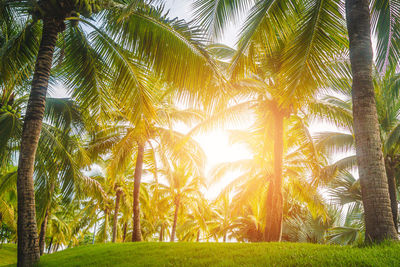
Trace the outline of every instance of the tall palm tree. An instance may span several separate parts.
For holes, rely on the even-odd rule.
[[[269,217],[264,215],[268,212],[268,194],[270,194],[270,182],[273,178],[273,160],[274,154],[270,152],[273,145],[272,140],[264,137],[268,134],[269,128],[264,128],[265,121],[262,116],[253,125],[250,132],[234,131],[232,139],[236,142],[245,144],[248,149],[252,152],[253,158],[249,159],[245,159],[233,162],[222,163],[214,167],[211,174],[214,180],[218,181],[223,177],[233,170],[239,172],[235,179],[223,190],[222,195],[229,191],[237,192],[233,199],[232,209],[236,212],[236,216],[243,216],[243,212],[249,212],[247,216],[256,216],[258,220],[257,226],[252,229],[259,234],[250,239],[253,241],[258,241],[265,240],[265,227],[268,223]],[[318,183],[314,182],[314,179],[308,178],[310,172],[317,173],[319,169],[317,160],[314,156],[311,147],[303,140],[308,140],[309,133],[302,124],[301,121],[292,118],[291,124],[287,123],[288,130],[285,133],[285,138],[288,142],[285,146],[282,170],[282,200],[281,213],[282,218],[280,224],[287,215],[285,210],[287,206],[288,197],[295,199],[301,203],[306,204],[308,208],[314,216],[321,216],[321,218],[326,218],[326,213],[323,200],[319,195],[317,191]],[[263,199],[263,205],[255,205],[254,201],[259,201]],[[241,211],[244,203],[248,206],[248,210]],[[260,219],[260,211],[265,217]],[[246,222],[248,218],[244,217],[242,222]],[[262,230],[262,235],[258,236],[260,233],[260,226]],[[262,111],[258,114],[264,114]],[[287,151],[294,151],[290,153]]]
[[[50,1],[10,1],[1,6],[5,21],[17,21],[21,26],[8,41],[3,43],[6,48],[1,56],[2,62],[10,62],[2,66],[3,82],[14,78],[9,76],[11,69],[32,70],[33,78],[30,98],[23,127],[18,176],[19,214],[19,266],[34,264],[39,258],[34,206],[33,177],[35,154],[40,134],[45,104],[45,100],[54,52],[59,51],[58,61],[62,63],[65,54],[65,64],[60,64],[64,78],[69,73],[74,73],[68,83],[74,87],[80,87],[83,91],[75,90],[75,96],[80,97],[86,94],[86,104],[92,105],[94,112],[103,106],[95,107],[97,92],[105,93],[104,86],[110,83],[105,81],[106,77],[116,75],[114,86],[117,91],[135,95],[138,91],[143,90],[143,77],[139,78],[141,70],[145,65],[137,63],[143,59],[148,59],[147,67],[153,67],[171,80],[182,82],[182,77],[174,76],[175,68],[171,68],[171,64],[178,68],[183,67],[188,58],[194,59],[191,63],[203,70],[210,69],[206,56],[196,36],[183,21],[169,20],[164,15],[160,15],[161,11],[152,7],[145,1]],[[112,21],[114,28],[100,29],[84,18],[100,11],[104,11],[101,20]],[[71,20],[69,34],[62,38],[66,48],[57,49],[58,34],[66,29],[66,20]],[[93,28],[93,42],[88,41],[86,33],[76,26],[78,20]],[[121,29],[129,29],[123,40],[119,39],[119,44],[115,44]],[[135,63],[123,47],[132,49],[137,59]],[[167,49],[172,52],[168,56],[159,52]],[[188,87],[193,86],[196,80],[191,78],[192,84],[184,83]],[[182,74],[195,77],[195,72]],[[149,29],[137,32],[138,27]],[[104,90],[87,90],[100,87]],[[143,102],[144,96],[136,99]],[[181,53],[173,53],[174,48]],[[40,45],[35,46],[38,42],[41,36]],[[30,67],[36,62],[34,70]],[[148,41],[154,39],[154,44]],[[91,46],[94,42],[98,46]],[[127,39],[131,45],[126,44]]]
[[[195,4],[198,22],[212,33],[220,34],[225,26],[245,11],[250,10],[241,33],[241,37],[238,43],[239,48],[235,63],[240,64],[240,55],[252,49],[252,40],[260,40],[267,48],[272,40],[262,36],[277,31],[279,39],[286,37],[285,32],[294,13],[293,6],[303,14],[294,19],[298,27],[292,26],[297,32],[292,40],[296,43],[288,52],[288,62],[289,74],[287,78],[292,89],[287,92],[297,89],[293,85],[306,83],[312,76],[316,80],[326,79],[323,73],[332,72],[326,64],[329,60],[325,56],[324,48],[337,46],[334,42],[344,37],[343,26],[343,7],[340,0],[331,0],[327,1],[317,0],[304,1],[282,0],[243,1],[239,0],[230,1],[198,0]],[[383,159],[379,145],[379,132],[371,78],[372,65],[371,26],[369,5],[371,1],[346,0],[347,25],[350,42],[350,55],[355,82],[353,87],[355,122],[357,126],[355,132],[357,143],[360,176],[365,183],[365,203],[368,207],[365,212],[369,214],[365,219],[368,223],[367,240],[379,241],[385,238],[396,238],[394,234],[394,228],[391,222],[389,212],[390,208]],[[373,26],[378,42],[377,56],[379,67],[383,69],[390,65],[397,64],[400,55],[396,52],[397,40],[399,34],[398,3],[392,3],[388,0],[379,1],[372,1]],[[373,127],[369,127],[369,120],[373,120]]]
[[[356,145],[357,160],[361,185],[365,215],[366,237],[366,242],[377,242],[387,239],[398,239],[397,233],[394,226],[384,160],[380,135],[378,118],[376,108],[372,76],[373,56],[371,37],[371,29],[369,1],[365,0],[346,0],[346,9],[347,25],[350,43],[350,58],[353,76],[352,94],[353,106],[354,130]]]
[[[60,99],[48,98],[44,115],[47,121],[43,124],[43,132],[39,140],[37,153],[40,157],[35,162],[35,181],[37,221],[41,224],[39,239],[40,254],[43,254],[48,220],[51,213],[51,208],[55,192],[55,190],[61,190],[64,201],[71,198],[71,194],[76,198],[81,197],[88,194],[96,192],[102,194],[101,189],[96,182],[82,174],[80,169],[89,163],[88,156],[82,144],[83,135],[77,136],[73,134],[79,131],[84,131],[84,118],[75,102],[69,99]],[[13,104],[14,109],[9,112],[13,117],[3,113],[3,118],[1,122],[2,127],[8,125],[7,129],[4,128],[1,132],[3,142],[0,148],[3,153],[5,148],[11,152],[18,149],[21,132],[23,121],[19,112],[26,103],[27,97],[19,97],[15,95],[13,98]],[[16,179],[7,179],[4,183],[16,183]],[[4,154],[3,161],[7,162],[7,154]],[[2,188],[7,185],[2,183]],[[10,119],[14,122],[10,124]]]
[[[398,83],[399,75],[388,67],[383,77],[375,70],[373,79],[376,104],[379,124],[383,155],[385,160],[385,166],[391,205],[391,211],[393,216],[393,220],[396,230],[398,225],[398,209],[396,181],[398,161],[398,134],[399,122],[398,115],[400,106],[399,99],[396,95],[398,90]],[[340,127],[348,132],[334,132],[318,133],[316,137],[317,141],[317,149],[327,152],[336,152],[340,151],[353,152],[355,147],[354,132],[352,125],[346,127]],[[332,106],[340,107],[342,113],[346,113],[351,114],[351,87],[344,91],[341,87],[342,99],[331,97],[326,97],[324,101],[328,103]],[[330,168],[335,168],[339,171],[345,170],[346,171],[357,166],[356,161],[356,156],[351,154],[332,164]],[[350,78],[346,83],[351,84]],[[337,116],[339,118],[344,116]]]
[[[212,52],[218,56],[222,53],[234,57],[232,68],[231,86],[239,91],[236,96],[239,103],[219,112],[193,130],[193,131],[203,128],[208,124],[212,124],[214,119],[214,125],[225,119],[235,120],[241,112],[247,113],[252,112],[256,118],[256,122],[252,127],[259,136],[263,136],[268,140],[261,142],[271,147],[263,149],[265,154],[270,150],[274,151],[272,158],[273,165],[272,176],[265,174],[269,183],[268,194],[266,194],[265,207],[266,216],[264,236],[264,241],[279,241],[281,237],[283,202],[282,190],[283,172],[283,162],[286,145],[284,138],[288,131],[288,123],[297,119],[298,125],[302,125],[300,113],[309,103],[311,98],[323,84],[312,77],[308,81],[293,87],[287,78],[293,70],[285,67],[288,63],[287,51],[291,46],[292,32],[287,31],[288,39],[280,39],[266,45],[257,41],[253,42],[248,55],[240,55],[232,49],[222,46],[213,46]],[[241,101],[240,97],[247,94],[247,101]],[[262,159],[270,157],[269,155],[257,155]],[[334,76],[327,73],[327,77],[334,80]],[[236,94],[232,89],[231,95]],[[314,155],[312,150],[309,155]],[[328,55],[333,51],[327,51]],[[301,135],[306,136],[304,131]],[[329,59],[334,60],[335,56]],[[235,58],[240,56],[240,60]],[[272,145],[269,140],[273,140]]]
[[[71,16],[73,12],[81,12],[86,15],[90,15],[92,8],[97,9],[96,3],[90,3],[83,1],[77,5],[69,1],[61,1],[58,3],[52,3],[49,1],[34,2],[33,10],[35,16],[43,21],[43,29],[34,72],[33,76],[31,92],[24,121],[21,140],[17,185],[18,195],[18,266],[31,266],[39,260],[39,251],[36,221],[34,191],[33,176],[36,151],[40,135],[45,106],[45,100],[53,57],[54,52],[58,37],[58,33],[64,31],[65,27],[64,21],[66,17]]]

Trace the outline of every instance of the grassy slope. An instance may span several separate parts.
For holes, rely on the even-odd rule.
[[[400,244],[388,244],[379,246],[360,248],[307,244],[281,243],[255,243],[251,244],[235,243],[228,244],[216,243],[149,243],[102,244],[69,249],[50,255],[46,255],[41,258],[40,266],[169,266],[277,266],[400,266]],[[0,260],[3,256],[4,249],[0,249]]]

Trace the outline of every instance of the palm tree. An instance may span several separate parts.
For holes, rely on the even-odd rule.
[[[385,161],[388,186],[390,195],[391,209],[394,224],[396,229],[398,224],[398,205],[396,193],[396,168],[398,164],[397,158],[398,150],[398,136],[399,120],[397,117],[399,110],[399,99],[395,96],[398,89],[398,82],[399,76],[391,69],[387,68],[386,73],[382,77],[375,71],[373,79],[375,96],[380,132],[380,137],[382,144],[383,154]],[[334,132],[318,133],[316,137],[317,141],[317,149],[329,154],[341,151],[349,152],[353,152],[355,147],[354,132],[352,125],[341,128],[348,132]],[[347,91],[341,88],[342,95],[345,99],[340,99],[332,97],[325,97],[325,102],[331,105],[341,109],[341,113],[351,114],[351,102],[350,87]],[[356,161],[356,156],[351,154],[332,164],[329,168],[339,170],[337,171],[348,170],[357,166]],[[338,118],[344,117],[338,113]],[[350,79],[346,83],[350,84]]]
[[[371,37],[371,25],[370,18],[369,1],[346,0],[346,9],[347,25],[350,43],[350,58],[353,76],[352,94],[353,106],[354,130],[356,145],[356,151],[365,215],[366,237],[366,242],[378,242],[387,239],[399,239],[393,223],[385,166],[380,137],[378,117],[377,115],[372,77],[373,55]]]
[[[46,95],[54,51],[58,37],[58,33],[64,31],[65,27],[64,21],[66,17],[71,16],[73,11],[89,15],[92,8],[97,8],[97,6],[82,0],[78,5],[74,5],[69,1],[61,1],[57,4],[41,1],[35,3],[34,12],[37,17],[43,21],[43,31],[38,53],[32,82],[32,86],[23,127],[21,141],[17,184],[18,198],[18,266],[30,266],[39,260],[39,250],[37,234],[34,192],[33,175],[36,151],[40,135],[44,113]]]
[[[123,192],[119,184],[116,184],[115,187],[116,196],[115,205],[113,222],[112,237],[112,242],[114,243],[116,242],[117,234],[118,216],[118,214],[120,206],[120,200],[123,193]]]
[[[185,204],[182,208],[181,215],[178,219],[180,222],[179,227],[177,227],[176,235],[179,240],[187,242],[200,242],[200,240],[206,240],[208,241],[211,236],[210,231],[211,220],[213,212],[210,204],[200,190],[199,194],[193,196],[193,199]]]
[[[190,202],[195,201],[201,197],[201,187],[205,187],[204,179],[201,175],[201,173],[199,173],[188,166],[183,164],[179,165],[172,163],[172,166],[165,165],[165,174],[166,184],[160,184],[160,191],[168,193],[171,202],[174,207],[174,211],[173,220],[170,239],[171,243],[175,241],[176,232],[178,216],[179,212],[184,208],[188,206]]]
[[[116,75],[114,86],[120,93],[129,91],[134,94],[143,89],[143,77],[139,78],[141,70],[145,64],[139,59],[148,58],[148,66],[156,69],[171,80],[182,82],[182,76],[174,76],[175,68],[171,68],[171,63],[178,68],[183,67],[188,57],[193,59],[191,63],[203,70],[210,69],[206,56],[197,37],[183,21],[169,20],[162,14],[162,10],[154,8],[145,1],[72,1],[67,0],[54,2],[48,1],[11,1],[2,6],[2,13],[7,21],[11,21],[21,26],[8,41],[3,43],[6,48],[1,56],[2,62],[10,62],[4,66],[2,81],[11,80],[9,73],[11,69],[31,70],[32,63],[36,60],[30,97],[23,128],[18,175],[19,209],[19,261],[21,266],[35,263],[39,257],[35,219],[33,184],[33,174],[36,148],[39,139],[44,111],[46,94],[54,52],[58,52],[61,72],[65,77],[74,72],[68,83],[74,87],[81,87],[82,91],[76,90],[74,96],[82,98],[83,93],[86,97],[85,103],[97,110],[105,105],[96,107],[95,102],[98,92],[105,93],[106,77]],[[107,14],[101,18],[113,21],[113,26],[103,30],[78,15],[88,17],[102,10]],[[64,48],[56,49],[58,34],[66,29],[66,20],[72,20],[68,34],[63,37]],[[78,20],[94,29],[92,43],[86,38],[87,34],[76,26]],[[138,59],[134,62],[123,47],[127,40],[139,47],[130,46]],[[139,34],[130,34],[131,38],[120,40],[120,44],[114,44],[122,28],[127,29],[129,34],[134,32]],[[155,51],[165,51],[167,46],[170,52],[169,57]],[[197,78],[198,73],[192,72],[181,74]],[[189,79],[184,81],[186,87],[193,87],[195,79],[190,84],[186,83]],[[134,30],[140,26],[150,30],[142,31]],[[39,47],[35,46],[40,35],[42,37]],[[176,49],[181,53],[175,53],[170,49]],[[65,64],[61,63],[66,55]],[[153,45],[147,40],[154,40]],[[87,90],[95,88],[103,90]],[[135,99],[142,101],[143,97]],[[93,43],[98,45],[94,49]]]
[[[39,158],[35,163],[35,185],[38,217],[37,215],[37,221],[42,224],[39,239],[40,254],[43,254],[47,223],[56,183],[62,185],[64,198],[71,194],[79,194],[83,186],[86,186],[86,192],[90,192],[93,184],[91,180],[84,177],[81,173],[79,169],[86,164],[88,164],[88,157],[80,140],[83,136],[78,137],[72,134],[77,130],[83,130],[84,118],[75,102],[69,99],[58,99],[48,98],[45,113],[46,123],[43,124],[43,133],[40,138],[38,145],[38,152]],[[27,97],[20,97],[15,94],[7,94],[7,89],[3,95],[3,100],[10,104],[7,111],[2,113],[1,123],[2,127],[1,135],[2,143],[0,149],[3,156],[2,161],[2,165],[13,163],[14,153],[18,151],[23,121],[20,113],[23,106],[26,105]],[[3,190],[16,183],[16,179],[7,179],[2,182]],[[7,168],[1,167],[2,171],[5,170],[10,174],[6,177],[13,177]]]
[[[345,171],[341,171],[338,175],[328,186],[328,191],[333,203],[338,206],[330,208],[334,213],[332,217],[332,225],[328,231],[327,236],[327,240],[329,243],[344,244],[348,244],[361,243],[364,235],[365,235],[364,212],[363,211],[360,181],[356,179],[350,172]]]
[[[172,96],[168,93],[168,89],[163,82],[156,81],[152,86],[157,89],[154,93],[156,97],[151,107],[149,104],[147,110],[143,110],[138,120],[130,120],[129,112],[119,115],[123,119],[110,126],[111,130],[109,133],[104,132],[100,133],[99,140],[94,142],[94,147],[98,142],[99,151],[104,151],[111,149],[111,156],[109,170],[111,176],[115,175],[124,170],[129,162],[135,157],[136,162],[134,175],[133,200],[133,222],[132,241],[142,241],[140,223],[140,187],[144,162],[144,157],[147,152],[152,151],[152,161],[154,165],[154,175],[157,176],[157,160],[154,155],[158,154],[164,158],[169,157],[169,159],[178,162],[184,162],[195,169],[204,165],[204,153],[196,142],[171,128],[175,122],[182,122],[188,124],[201,120],[201,115],[194,110],[180,110],[173,106]],[[115,134],[115,128],[121,128],[122,132],[118,138]],[[114,127],[119,124],[126,124],[122,127],[120,126]]]
[[[332,72],[326,64],[329,60],[324,54],[327,47],[337,47],[338,40],[344,37],[341,1],[335,0],[326,1],[316,0],[298,3],[292,0],[232,1],[198,0],[195,4],[198,13],[197,21],[212,33],[220,33],[226,25],[244,11],[250,9],[238,43],[239,54],[234,62],[239,65],[243,52],[251,53],[253,40],[259,40],[267,49],[272,42],[286,37],[285,31],[291,26],[297,32],[292,40],[297,44],[287,52],[289,73],[288,77],[291,88],[289,92],[296,89],[296,85],[303,84],[302,78],[306,84],[311,77],[318,81],[326,78],[320,74]],[[391,222],[389,213],[390,205],[383,160],[379,140],[379,130],[373,94],[373,89],[371,77],[372,65],[371,27],[369,6],[370,1],[348,0],[346,4],[347,25],[350,43],[350,56],[354,78],[353,89],[355,127],[360,175],[365,193],[363,197],[365,201],[368,225],[367,230],[367,241],[379,241],[385,238],[396,238],[394,228]],[[388,0],[383,1],[372,1],[373,27],[378,40],[377,56],[379,67],[384,70],[389,64],[397,64],[399,56],[396,52],[396,39],[398,35],[399,22],[396,16],[399,4],[390,4]],[[279,33],[275,40],[267,39],[275,30]],[[290,24],[291,19],[295,21],[297,27]],[[293,16],[297,11],[302,12],[300,16]],[[372,120],[372,128],[368,122]]]
[[[215,125],[226,119],[236,120],[240,113],[253,113],[257,120],[251,128],[259,130],[253,133],[268,139],[263,142],[267,147],[257,156],[264,160],[271,155],[261,155],[271,150],[275,151],[271,159],[273,163],[272,176],[265,174],[269,182],[265,205],[266,217],[264,235],[264,241],[279,241],[281,236],[283,201],[282,191],[283,171],[283,162],[286,145],[283,138],[289,132],[288,123],[296,119],[299,127],[303,124],[301,116],[302,111],[309,103],[311,98],[318,90],[322,83],[311,79],[299,86],[293,88],[287,78],[293,70],[284,68],[288,64],[287,51],[291,45],[290,36],[285,40],[279,40],[269,44],[267,48],[256,40],[252,44],[252,49],[248,56],[242,55],[230,48],[222,46],[213,46],[212,51],[217,57],[221,54],[241,57],[241,59],[233,62],[231,84],[238,91],[237,96],[238,104],[229,107],[212,116],[212,118],[196,127],[192,132],[203,128],[207,125]],[[247,94],[247,101],[241,101],[240,97]],[[307,136],[307,131],[302,131],[301,136]],[[313,151],[309,150],[310,157],[314,155]],[[326,76],[334,80],[335,76]],[[334,55],[329,59],[334,61]],[[231,95],[237,93],[232,90]],[[294,34],[289,31],[288,35]],[[273,140],[272,145],[269,140]]]
[[[242,143],[253,153],[253,158],[249,159],[245,159],[233,162],[222,163],[214,167],[211,174],[214,181],[218,181],[223,177],[233,170],[240,172],[235,178],[224,190],[221,194],[222,195],[230,191],[235,192],[231,209],[236,216],[241,216],[240,222],[244,223],[251,219],[246,217],[258,218],[251,232],[256,234],[248,240],[257,241],[264,240],[265,225],[267,225],[269,218],[265,214],[268,210],[268,202],[265,201],[270,193],[270,182],[273,178],[273,153],[269,152],[273,146],[271,139],[265,138],[268,134],[269,128],[262,127],[266,122],[263,117],[259,117],[252,127],[250,132],[238,131],[233,131],[232,141]],[[287,123],[288,130],[285,133],[285,140],[289,141],[285,146],[282,170],[284,179],[282,179],[282,197],[285,201],[282,200],[282,206],[281,210],[282,218],[281,225],[283,220],[287,215],[288,197],[292,198],[306,205],[313,215],[326,219],[326,213],[323,200],[317,190],[318,184],[313,177],[307,178],[311,173],[318,173],[319,157],[313,154],[311,146],[307,144],[309,134],[299,118],[292,118],[291,123]],[[261,200],[265,203],[263,205],[253,203]],[[262,238],[259,236],[261,228],[263,230]],[[264,214],[264,218],[260,219],[260,214]],[[257,114],[264,114],[262,111]],[[243,213],[247,215],[244,218]],[[294,151],[290,153],[287,151]]]
[[[222,237],[223,242],[227,242],[228,235],[231,230],[235,220],[235,217],[233,213],[232,204],[233,204],[230,199],[231,195],[230,191],[226,191],[218,196],[218,197],[212,204],[213,210],[212,217],[209,223],[210,233],[218,242],[218,238]]]
[[[343,18],[339,11],[334,9],[338,7],[337,1],[318,3],[314,1],[306,5],[289,1],[240,1],[224,2],[208,0],[200,0],[195,3],[198,13],[198,22],[213,34],[221,31],[226,23],[234,18],[235,14],[242,12],[251,6],[250,13],[241,32],[238,43],[238,50],[233,52],[233,57],[228,73],[232,76],[231,81],[239,83],[241,79],[245,88],[250,82],[254,93],[258,90],[260,105],[265,107],[266,120],[275,134],[271,137],[274,141],[273,178],[270,182],[269,193],[266,200],[267,206],[267,217],[265,229],[265,241],[280,241],[281,232],[283,203],[282,194],[282,164],[284,145],[285,120],[300,110],[315,93],[318,89],[325,86],[328,79],[334,79],[336,73],[331,67],[332,63],[344,52],[346,42],[343,37],[345,30]],[[322,5],[321,10],[315,9],[318,4]],[[323,20],[330,20],[325,25],[321,24]],[[292,46],[293,41],[298,45]]]

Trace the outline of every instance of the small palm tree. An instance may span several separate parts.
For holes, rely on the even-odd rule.
[[[174,213],[172,226],[170,240],[172,242],[176,241],[175,240],[177,225],[178,216],[179,212],[187,206],[189,206],[191,202],[201,199],[201,188],[205,186],[204,179],[201,173],[200,173],[195,169],[190,168],[190,165],[186,165],[182,164],[178,165],[172,163],[172,165],[165,165],[164,176],[166,180],[166,184],[160,183],[160,191],[167,193],[171,203],[174,207]]]

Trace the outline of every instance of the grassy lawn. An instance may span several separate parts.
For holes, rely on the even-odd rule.
[[[74,248],[41,257],[40,266],[166,266],[400,266],[400,244],[387,244],[364,248],[292,243],[254,243],[250,244],[238,243],[225,244],[221,243],[145,243],[101,244]],[[5,265],[15,262],[15,247],[5,245],[0,251],[0,265]]]
[[[2,244],[4,245],[0,246],[0,266],[4,266],[16,263],[17,257],[17,248],[15,244]]]

